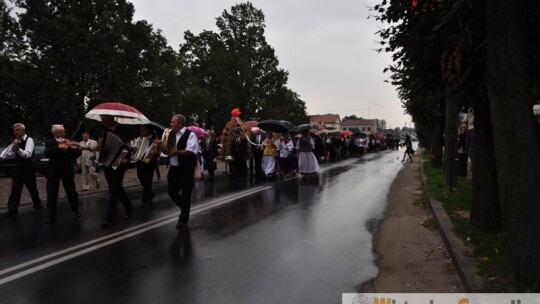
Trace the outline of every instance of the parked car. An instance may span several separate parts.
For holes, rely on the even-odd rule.
[[[43,143],[35,143],[33,154],[31,158],[35,169],[37,173],[44,174],[48,165],[49,159],[44,156],[45,144]],[[14,155],[10,156],[6,156],[3,160],[0,161],[0,175],[11,176],[13,168],[15,167],[16,160]],[[7,147],[1,147],[0,152],[2,151]]]

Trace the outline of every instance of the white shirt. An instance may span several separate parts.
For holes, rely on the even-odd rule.
[[[7,147],[0,155],[0,157],[4,158],[6,156],[11,156],[15,154],[16,153],[23,158],[27,159],[31,157],[33,153],[34,148],[34,144],[33,139],[29,137],[25,134],[22,139],[23,141],[26,140],[25,150],[21,149],[20,149],[16,151],[12,151],[12,144]]]
[[[193,153],[194,154],[196,154],[199,148],[198,147],[198,141],[197,137],[194,132],[191,132],[189,136],[187,141],[185,150],[187,150]],[[178,145],[178,143],[183,134],[185,133],[186,129],[184,126],[179,132],[174,135],[176,135],[175,146],[175,150]],[[177,166],[179,165],[178,161],[178,157],[176,155],[172,157],[170,157],[169,162],[170,166]]]
[[[279,146],[280,156],[282,158],[287,158],[290,154],[291,152],[294,148],[294,144],[292,140],[290,140],[287,142],[283,141],[281,141]]]

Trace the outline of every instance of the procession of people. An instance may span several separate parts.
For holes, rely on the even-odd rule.
[[[320,135],[307,124],[295,129],[289,123],[270,120],[262,123],[261,127],[244,125],[240,117],[241,112],[233,108],[231,119],[218,137],[213,131],[195,125],[188,125],[185,117],[180,114],[173,115],[168,128],[163,127],[159,136],[149,121],[140,121],[135,118],[127,118],[98,111],[86,117],[99,121],[102,127],[102,133],[97,135],[98,141],[91,139],[88,130],[81,131],[81,141],[68,140],[63,124],[51,125],[51,137],[46,142],[45,155],[49,160],[46,176],[48,223],[55,223],[60,180],[64,188],[70,208],[77,218],[81,217],[79,197],[73,167],[75,161],[82,171],[80,182],[82,191],[89,191],[91,178],[93,187],[100,190],[100,180],[95,168],[100,165],[108,186],[108,202],[100,226],[107,227],[117,220],[118,204],[123,206],[123,220],[130,220],[135,209],[124,188],[124,177],[131,163],[135,164],[137,177],[142,188],[141,207],[151,207],[156,194],[152,186],[154,174],[159,172],[160,155],[166,155],[168,168],[167,179],[168,194],[172,202],[180,208],[180,214],[176,225],[176,229],[185,229],[189,223],[192,191],[196,181],[202,179],[206,171],[210,182],[214,181],[217,168],[216,160],[223,162],[232,181],[242,181],[252,177],[267,180],[290,178],[300,174],[304,180],[316,178],[320,169],[319,163],[339,160],[343,158],[378,150],[380,143],[376,137],[342,136],[335,134]],[[21,123],[13,124],[14,141],[0,155],[0,160],[7,155],[15,155],[17,161],[12,178],[12,185],[7,210],[0,214],[2,218],[17,217],[23,185],[27,187],[33,201],[34,213],[43,209],[36,185],[36,178],[31,159],[34,142],[25,132],[25,126]],[[138,125],[139,136],[134,140],[130,138],[130,129],[129,125]],[[411,139],[406,141],[408,154]]]

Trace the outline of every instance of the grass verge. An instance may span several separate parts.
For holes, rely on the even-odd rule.
[[[441,202],[449,216],[454,226],[456,234],[465,242],[474,248],[475,256],[478,262],[478,272],[484,278],[485,288],[484,292],[511,292],[515,290],[515,284],[512,275],[510,252],[508,244],[508,238],[506,233],[492,234],[474,230],[469,223],[469,215],[471,207],[471,194],[472,184],[471,180],[462,177],[458,177],[457,183],[451,190],[446,186],[442,169],[432,167],[429,158],[429,152],[422,157],[428,160],[424,162],[423,170],[427,178],[427,180],[422,188],[423,192],[422,197],[426,198],[430,197]]]

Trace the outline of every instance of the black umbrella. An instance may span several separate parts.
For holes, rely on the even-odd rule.
[[[279,122],[286,126],[289,130],[289,131],[293,129],[295,127],[289,122],[284,120],[280,120]]]
[[[367,134],[362,132],[358,132],[360,133],[355,133],[355,135],[361,138],[366,138],[367,136]]]
[[[161,138],[164,131],[166,127],[156,122],[150,121],[150,123],[145,125],[148,126],[149,126],[152,132],[155,132],[158,138]]]
[[[314,128],[312,124],[302,124],[298,126],[297,125],[294,129],[294,132],[300,132],[312,129]]]
[[[271,120],[265,120],[259,123],[258,127],[263,130],[278,133],[287,133],[289,132],[289,128],[281,122],[280,121],[269,119]]]

